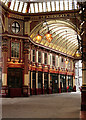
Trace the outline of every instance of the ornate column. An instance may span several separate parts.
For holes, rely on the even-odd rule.
[[[31,73],[30,82],[31,90],[30,88],[31,92],[30,91],[31,95],[33,94],[32,87],[32,70]]]
[[[59,93],[61,93],[60,81],[60,73],[58,76],[59,88]]]
[[[28,40],[24,40],[24,80],[23,84],[24,82],[23,87],[23,96],[28,96],[28,92],[29,84],[29,78],[28,65],[28,53],[29,45],[29,41]]]
[[[2,92],[2,97],[5,96],[5,97],[8,96],[8,91],[7,78],[7,59],[8,45],[8,38],[7,37],[3,37],[2,40],[2,54],[3,58],[2,65],[2,87],[1,94]]]
[[[43,78],[43,95],[44,93],[44,71],[42,76]]]
[[[68,75],[66,75],[66,83],[67,93],[68,91]]]
[[[49,94],[53,93],[52,92],[52,88],[50,88],[50,73],[48,73],[48,82]]]
[[[81,96],[81,111],[86,111],[86,2],[81,2],[80,5],[80,9],[81,13],[80,11],[81,15],[80,13],[81,21],[81,26],[80,24],[81,31],[80,35],[81,34],[82,41],[81,39],[82,45],[81,43],[82,47],[82,83]]]
[[[36,94],[38,94],[38,71],[36,71]]]
[[[82,61],[82,84],[81,97],[81,109],[82,111],[86,111],[86,31],[85,29],[85,34],[83,36],[83,46],[82,44],[83,49],[82,54],[83,54]],[[86,23],[85,24],[86,26]]]

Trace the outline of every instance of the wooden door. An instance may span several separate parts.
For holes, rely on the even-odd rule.
[[[9,96],[12,97],[18,97],[22,95],[22,69],[18,68],[8,68],[8,81],[7,79],[9,90]]]

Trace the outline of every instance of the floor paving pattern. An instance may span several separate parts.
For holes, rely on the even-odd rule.
[[[26,97],[22,98],[21,97],[19,98],[2,98],[2,117],[5,118],[80,118],[80,116],[81,94],[79,93],[63,93],[59,94],[55,94],[43,95],[32,96],[25,98]]]

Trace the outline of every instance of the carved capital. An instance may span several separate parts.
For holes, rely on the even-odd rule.
[[[28,40],[24,40],[24,49],[25,51],[29,49],[29,41]]]
[[[8,38],[7,37],[3,37],[2,42],[2,52],[7,52],[8,50]]]

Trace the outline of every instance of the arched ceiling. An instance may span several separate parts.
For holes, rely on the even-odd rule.
[[[65,21],[59,20],[49,20],[51,21],[42,22],[35,27],[31,32],[30,36],[33,41],[37,43],[50,48],[51,50],[51,48],[56,50],[62,52],[71,56],[74,56],[75,52],[76,52],[78,47],[77,32],[75,31],[76,27],[72,24],[69,23]],[[46,39],[45,35],[48,31],[48,27],[49,28],[51,35],[52,33],[52,38],[53,38],[51,42],[48,42]],[[41,41],[37,41],[36,37],[38,33],[38,30],[41,36],[42,36],[42,40]]]
[[[58,11],[69,10],[78,9],[78,6],[77,1],[79,0],[0,0],[1,1],[8,7],[12,10],[24,13],[32,13],[47,12]]]

